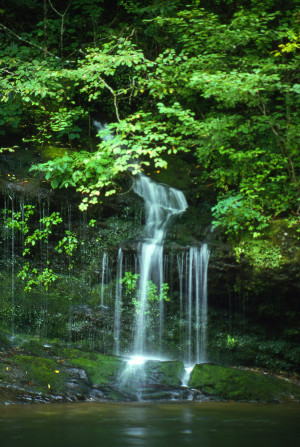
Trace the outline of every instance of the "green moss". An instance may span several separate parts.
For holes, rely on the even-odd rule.
[[[73,366],[79,367],[84,369],[92,386],[101,386],[110,385],[117,381],[120,373],[124,366],[124,361],[117,357],[90,352],[86,352],[74,349],[64,348],[66,349],[61,350],[61,354],[65,357],[67,363]]]
[[[290,383],[272,376],[268,376],[250,371],[246,370],[240,370],[232,368],[215,365],[204,364],[195,366],[192,372],[189,383],[189,387],[198,389],[203,393],[217,399],[224,399],[272,402],[285,401],[294,398],[300,400],[300,388]]]
[[[29,340],[31,341],[27,341],[21,345],[23,350],[28,354],[35,356],[42,357],[49,357],[49,348],[45,342],[37,340]]]
[[[61,371],[61,365],[54,361],[49,359],[26,355],[16,355],[11,358],[11,360],[21,371],[27,384],[39,388],[44,392],[46,392],[58,394],[64,392],[65,382],[67,378],[65,373]]]
[[[184,373],[184,366],[183,362],[179,361],[167,361],[163,362],[160,362],[158,369],[158,370],[160,374],[159,383],[165,385],[173,386],[176,387],[181,385],[182,381],[182,377]]]
[[[62,157],[68,152],[67,148],[63,147],[54,146],[48,145],[50,146],[46,146],[42,149],[41,154],[45,159],[50,160],[58,157]]]

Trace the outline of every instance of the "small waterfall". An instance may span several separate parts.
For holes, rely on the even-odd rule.
[[[193,366],[188,366],[190,367],[185,367],[184,376],[183,374],[182,381],[182,386],[187,388],[188,384],[192,370],[193,370]]]
[[[120,246],[118,253],[117,271],[116,282],[115,308],[114,323],[114,353],[119,356],[120,352],[120,342],[121,324],[122,302],[122,284],[121,279],[122,281],[123,258],[123,251]]]
[[[102,260],[101,279],[100,298],[100,304],[102,308],[104,305],[104,292],[106,283],[105,278],[106,280],[109,273],[109,261],[107,252],[105,251],[103,254]]]
[[[202,244],[200,251],[200,287],[201,287],[200,291],[201,309],[199,307],[199,311],[201,312],[199,321],[200,325],[200,334],[198,333],[198,340],[200,335],[200,344],[199,349],[197,353],[196,359],[197,363],[203,363],[207,361],[206,353],[207,347],[207,277],[209,258],[209,252],[207,244]]]
[[[15,233],[14,228],[15,230],[14,213],[14,198],[12,195],[11,201],[12,199],[11,220],[12,223],[11,228],[11,291],[12,313],[12,325],[11,329],[13,334],[14,334],[15,328]]]
[[[179,299],[180,303],[179,314],[179,337],[180,345],[182,344],[183,338],[182,330],[183,328],[183,282],[184,262],[184,253],[179,253],[181,254],[177,254],[177,265],[179,280]]]
[[[188,262],[187,298],[187,338],[186,342],[187,346],[187,355],[186,360],[188,364],[195,362],[200,364],[206,361],[207,326],[207,273],[209,257],[209,252],[207,244],[203,244],[200,248],[196,247],[190,247],[189,251]],[[193,348],[193,343],[195,344],[194,349]]]
[[[140,255],[139,304],[138,312],[136,313],[134,343],[134,353],[138,355],[143,355],[147,349],[146,343],[147,323],[147,309],[149,289],[149,281],[152,281],[156,286],[158,291],[160,291],[163,283],[163,244],[168,226],[171,222],[172,218],[184,212],[187,207],[187,202],[182,192],[164,185],[155,183],[146,176],[140,175],[138,178],[134,187],[134,191],[144,199],[146,211],[145,238],[139,247]],[[160,306],[160,316],[159,323],[161,333],[163,326],[163,303]]]
[[[192,361],[192,324],[193,304],[192,300],[193,292],[193,260],[194,248],[192,247],[191,246],[189,254],[188,285],[188,289],[187,312],[187,327],[188,325],[187,334],[187,362],[190,364]]]
[[[107,124],[106,123],[102,124],[102,123],[96,120],[94,120],[93,123],[97,131],[98,132],[103,131],[107,128]],[[113,135],[110,133],[109,132],[106,136],[102,136],[101,138],[103,141],[107,141],[113,138]]]
[[[188,366],[206,361],[207,325],[207,273],[209,254],[207,243],[200,246],[193,246],[183,250],[175,257],[173,252],[164,253],[164,242],[167,230],[173,219],[185,211],[188,205],[184,195],[181,191],[163,184],[156,183],[146,176],[138,175],[133,190],[137,194],[144,199],[145,207],[145,216],[144,237],[138,246],[138,257],[134,257],[134,262],[128,262],[119,248],[116,277],[114,324],[114,354],[120,354],[120,343],[122,300],[122,271],[132,270],[139,273],[138,290],[136,298],[136,307],[133,336],[133,355],[128,364],[128,372],[138,365],[139,369],[143,368],[144,360],[150,356],[161,356],[163,352],[164,329],[168,321],[168,317],[164,300],[159,295],[166,280],[171,291],[178,287],[179,303],[179,332],[180,344],[183,348],[183,357]],[[109,267],[108,256],[105,251],[102,258],[101,286],[100,293],[102,307],[104,303],[104,294],[105,284],[111,281],[112,277],[108,273]],[[97,131],[104,131],[108,125],[93,121]],[[159,296],[157,302],[149,304],[149,298],[153,293]],[[108,132],[106,136],[102,137],[102,141],[107,141],[114,136]],[[178,281],[174,274],[177,269]]]

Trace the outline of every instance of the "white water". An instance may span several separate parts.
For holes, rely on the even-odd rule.
[[[117,272],[116,283],[115,306],[114,330],[114,353],[119,356],[120,352],[120,348],[121,330],[121,324],[122,302],[122,282],[121,282],[123,275],[122,276],[123,260],[123,252],[122,248],[119,248],[118,255]]]
[[[189,367],[185,367],[185,371],[183,376],[182,379],[182,386],[187,387],[188,385],[189,380],[191,373],[193,369],[193,366],[187,366]]]
[[[139,273],[138,294],[138,306],[135,313],[132,356],[128,362],[128,370],[136,368],[142,369],[147,358],[160,357],[164,349],[165,304],[163,299],[155,306],[156,328],[150,328],[150,321],[153,316],[153,302],[151,316],[149,305],[149,282],[154,283],[158,294],[163,283],[167,281],[171,289],[173,279],[179,291],[179,333],[182,357],[188,367],[193,364],[207,361],[206,347],[207,343],[207,272],[209,257],[209,251],[207,245],[189,247],[177,254],[177,271],[178,277],[174,279],[174,273],[176,269],[171,266],[173,257],[168,254],[164,255],[164,242],[167,230],[174,218],[184,212],[188,206],[183,193],[177,189],[152,181],[148,176],[138,175],[133,190],[137,194],[144,199],[146,216],[143,241],[138,244],[138,266],[129,262],[120,248],[119,250],[116,277],[114,324],[114,353],[120,355],[121,333],[122,296],[122,271],[132,270]],[[111,262],[105,252],[102,259],[101,304],[104,305],[105,272],[111,270]],[[107,126],[94,120],[94,124],[98,131],[105,130]],[[109,134],[101,139],[106,141],[114,137]],[[168,270],[170,277],[164,278]],[[107,277],[107,283],[112,279]]]
[[[98,132],[106,130],[107,126],[107,124],[106,123],[102,124],[101,122],[94,120],[93,123]],[[103,141],[107,141],[113,138],[113,135],[110,133],[109,132],[106,136],[102,136],[101,138]]]
[[[139,302],[139,307],[135,317],[134,351],[134,355],[144,355],[147,351],[147,346],[146,342],[147,334],[147,311],[149,287],[149,280],[153,281],[159,291],[163,283],[163,244],[168,226],[172,218],[184,212],[188,206],[185,198],[182,192],[176,189],[160,184],[154,182],[146,176],[140,175],[138,178],[134,187],[134,191],[144,199],[146,212],[145,239],[139,246],[140,257]],[[160,315],[159,320],[160,332],[162,332],[163,324],[163,307],[161,303],[159,310]],[[159,337],[162,338],[162,333]]]
[[[203,363],[207,361],[207,355],[206,351],[207,347],[207,277],[209,258],[209,252],[207,244],[203,244],[201,247],[199,255],[200,255],[200,290],[200,294],[199,298],[201,303],[201,308],[199,307],[200,316],[199,317],[199,324],[198,331],[196,336],[196,340],[200,340],[199,346],[197,346],[196,361],[198,363]]]
[[[194,363],[203,363],[207,361],[206,349],[207,341],[207,273],[209,257],[209,252],[207,244],[204,244],[199,247],[190,247],[186,261],[187,281],[187,302],[186,309],[187,333],[185,345],[187,346],[185,360],[188,365]],[[179,277],[182,275],[183,267],[180,263],[181,258],[178,257],[178,263]],[[182,284],[183,279],[180,277],[180,284]]]
[[[101,280],[100,297],[100,303],[102,308],[104,305],[104,299],[105,281],[105,275],[109,274],[108,273],[109,268],[109,264],[108,255],[106,251],[103,253],[102,262]]]

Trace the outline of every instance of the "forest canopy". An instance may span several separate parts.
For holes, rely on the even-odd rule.
[[[274,220],[279,219],[292,228],[299,224],[299,170],[300,166],[299,143],[300,132],[299,113],[300,82],[299,77],[300,13],[298,0],[202,0],[195,1],[133,0],[1,0],[0,5],[0,131],[2,142],[0,154],[30,145],[63,148],[58,157],[31,167],[35,171],[42,171],[53,188],[74,187],[82,194],[81,210],[101,201],[101,197],[121,190],[123,177],[145,170],[167,169],[170,156],[183,157],[189,154],[195,166],[200,166],[197,185],[208,185],[215,190],[217,199],[213,211],[214,226],[223,228],[232,240],[246,235],[259,239]],[[99,145],[91,144],[94,120],[109,123],[99,134],[103,139]]]

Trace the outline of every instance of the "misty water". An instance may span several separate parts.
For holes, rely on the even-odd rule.
[[[69,446],[76,447],[81,445],[111,447],[155,447],[166,446],[179,447],[183,446],[204,447],[244,447],[251,446],[262,447],[297,446],[299,441],[300,406],[294,405],[264,405],[240,403],[216,403],[210,402],[196,403],[188,402],[178,403],[138,403],[69,404],[18,406],[1,407],[0,412],[1,445],[11,447],[32,447]]]

